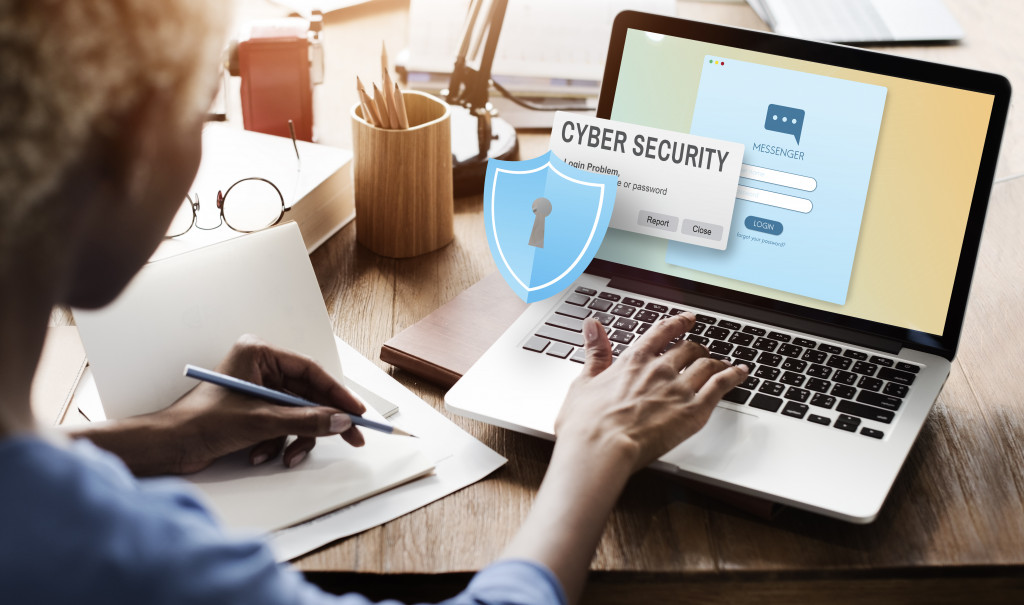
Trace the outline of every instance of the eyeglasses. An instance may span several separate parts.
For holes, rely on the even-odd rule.
[[[213,230],[225,225],[237,232],[250,233],[262,230],[278,224],[289,209],[285,205],[283,195],[275,184],[266,179],[255,176],[238,180],[225,191],[218,191],[216,201],[219,212],[219,223],[212,226],[203,226],[198,224],[200,202],[198,193],[187,195],[164,236],[168,238],[177,237],[186,233],[193,227],[202,230]]]

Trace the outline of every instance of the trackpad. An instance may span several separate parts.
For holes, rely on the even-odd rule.
[[[738,459],[749,461],[757,458],[754,454],[758,451],[764,451],[766,434],[757,416],[719,406],[715,408],[706,426],[660,459],[666,462],[690,470],[723,471],[727,469]]]

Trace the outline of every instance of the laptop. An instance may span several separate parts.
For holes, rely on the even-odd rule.
[[[629,208],[625,220],[613,220],[598,253],[583,275],[560,295],[531,305],[445,396],[450,412],[550,440],[561,403],[582,362],[581,320],[595,316],[606,326],[617,355],[629,349],[657,319],[685,311],[697,313],[697,324],[684,338],[706,345],[714,357],[751,367],[749,378],[721,400],[705,427],[652,465],[667,472],[854,523],[871,523],[883,504],[948,375],[957,347],[1010,97],[1010,83],[1001,76],[824,43],[634,12],[623,12],[614,23],[597,117],[744,144],[743,163],[731,223],[709,231],[727,239],[724,250],[682,242],[662,228],[638,229],[634,213],[672,214],[672,194],[656,208]],[[701,223],[678,215],[669,223],[683,227]]]

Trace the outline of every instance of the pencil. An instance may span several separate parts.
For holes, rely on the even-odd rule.
[[[185,376],[220,386],[224,388],[280,405],[292,407],[320,407],[320,405],[293,395],[275,390],[227,375],[188,364],[183,371]],[[354,414],[346,413],[354,425],[392,435],[416,437],[414,435],[392,425],[369,420]]]
[[[391,125],[386,102],[383,95],[376,84],[372,84],[374,95],[373,100],[376,105],[378,113],[381,119],[381,127],[390,129],[395,127],[398,125]]]
[[[394,85],[394,96],[396,104],[396,109],[401,129],[408,129],[409,125],[408,116],[404,102],[404,98],[400,89],[396,82]]]
[[[364,118],[375,127],[384,127],[380,116],[377,112],[376,106],[370,98],[358,76],[357,77],[357,91],[360,97],[361,102],[365,107],[364,112]]]

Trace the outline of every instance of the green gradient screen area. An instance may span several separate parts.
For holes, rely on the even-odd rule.
[[[730,236],[746,245],[758,239],[779,242],[766,229],[793,224],[787,236],[790,250],[774,265],[766,263],[754,270],[690,252],[683,243],[671,248],[665,239],[609,228],[597,258],[807,307],[937,335],[943,331],[994,98],[990,95],[630,29],[626,38],[611,114],[613,120],[688,133],[719,122],[728,136],[717,137],[745,144],[744,165],[765,167],[764,151],[809,154],[815,114],[791,107],[774,105],[744,132],[731,124],[735,104],[717,101],[710,110],[699,102],[703,70],[736,64],[808,74],[884,92],[884,98],[872,106],[882,111],[873,154],[859,153],[869,164],[857,169],[868,176],[866,190],[847,200],[822,187],[810,193],[777,188],[794,196],[770,195],[771,201],[782,200],[780,207],[751,200],[751,185],[764,185],[742,180],[737,202],[750,211],[734,213]],[[798,232],[800,205],[789,201],[809,198],[817,208],[863,202],[859,230],[841,222],[828,226],[854,235],[843,253],[843,263],[810,262],[814,249],[805,245],[811,238]],[[758,99],[793,98],[792,89],[771,91],[772,82],[785,80],[772,77],[766,81],[752,79],[746,91],[742,79],[731,84],[736,94]],[[855,155],[844,136],[815,143],[815,157],[834,157],[833,162],[853,161]],[[841,288],[832,293],[814,294],[815,285],[833,279]],[[804,180],[769,170],[773,178],[784,177],[783,183],[800,188]],[[827,243],[830,234],[817,232],[813,240]],[[805,284],[800,282],[804,265],[808,267]],[[774,144],[752,149],[763,141]],[[788,122],[798,117],[798,127]],[[799,176],[799,163],[792,171]]]

